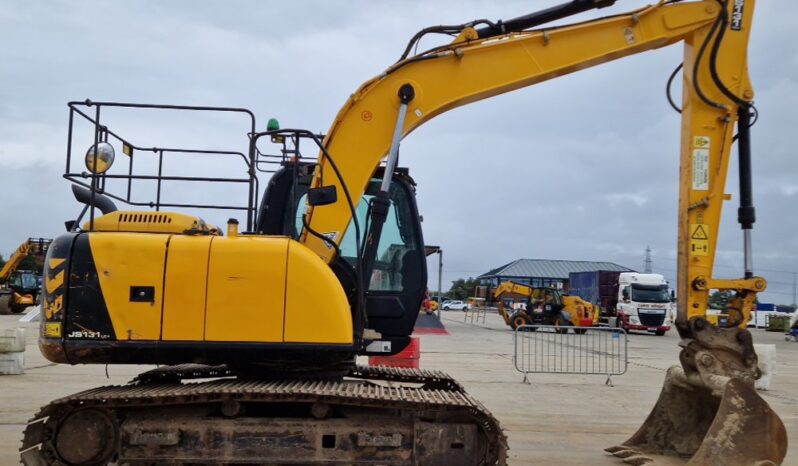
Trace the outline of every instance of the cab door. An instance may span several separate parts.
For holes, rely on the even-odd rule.
[[[403,347],[411,334],[426,292],[427,274],[423,240],[412,181],[407,174],[397,173],[392,179],[390,190],[391,206],[380,237],[375,263],[366,294],[366,308],[368,319],[368,326],[383,335],[383,339],[396,341],[397,345]],[[357,212],[361,225],[365,225],[369,202],[379,190],[381,179],[374,178],[357,206]],[[354,264],[356,252],[353,228],[351,224],[341,244],[341,253],[348,262]]]

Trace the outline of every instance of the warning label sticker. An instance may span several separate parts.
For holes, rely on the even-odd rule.
[[[691,235],[691,239],[704,240],[708,240],[707,230],[708,226],[705,224],[692,224]]]
[[[709,190],[709,149],[699,149],[697,148],[693,150],[693,190]]]
[[[693,142],[693,146],[696,148],[704,148],[708,149],[710,146],[710,138],[706,136],[695,136]]]
[[[690,247],[690,254],[696,256],[709,256],[709,235],[708,237],[709,228],[707,224],[691,224]]]
[[[321,235],[324,239],[324,243],[327,248],[330,249],[334,249],[334,245],[336,241],[338,236],[338,231],[333,231],[335,232],[326,232],[321,234]]]

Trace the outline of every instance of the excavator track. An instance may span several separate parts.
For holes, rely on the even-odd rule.
[[[356,366],[345,378],[334,380],[323,379],[259,380],[234,377],[224,366],[183,365],[161,368],[140,375],[127,385],[98,387],[59,399],[43,407],[29,422],[24,434],[21,457],[25,466],[66,465],[253,464],[348,465],[352,464],[409,465],[505,465],[507,442],[497,420],[478,401],[467,394],[457,382],[442,372]],[[194,378],[227,377],[193,382]]]

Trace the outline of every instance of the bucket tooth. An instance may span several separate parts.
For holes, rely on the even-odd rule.
[[[615,456],[619,458],[626,458],[640,455],[640,453],[639,452],[628,447],[624,449],[618,450],[612,453]]]
[[[652,458],[642,455],[636,455],[623,459],[624,463],[636,466],[640,466],[647,463],[651,463],[654,461]]]
[[[617,446],[613,446],[606,448],[605,447],[605,451],[609,453],[614,453],[621,450],[628,450],[628,447],[627,447],[620,445],[615,445]]]

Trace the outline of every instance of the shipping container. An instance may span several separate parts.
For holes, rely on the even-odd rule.
[[[575,296],[579,297],[601,307],[602,314],[606,315],[613,312],[617,304],[618,294],[618,278],[621,272],[615,271],[591,271],[587,272],[573,272],[569,274],[569,294]]]

